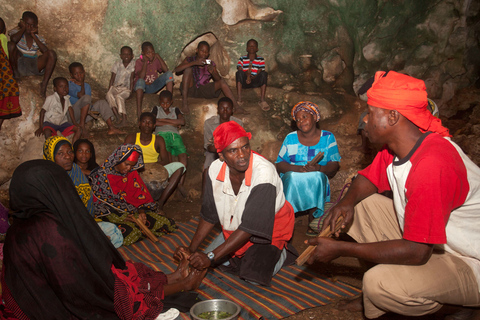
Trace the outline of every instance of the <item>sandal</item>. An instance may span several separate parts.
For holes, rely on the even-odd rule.
[[[311,237],[315,237],[319,234],[317,232],[310,228],[309,228],[306,233],[307,236]]]
[[[258,103],[262,110],[265,111],[269,111],[270,109],[270,107],[266,101],[262,101]]]

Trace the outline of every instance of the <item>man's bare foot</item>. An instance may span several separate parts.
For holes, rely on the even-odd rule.
[[[208,270],[208,268],[202,269],[204,270],[199,270],[192,268],[192,270],[189,274],[185,279],[186,283],[186,290],[189,291],[198,289],[200,285]]]
[[[107,132],[108,135],[119,134],[126,134],[126,132],[119,129],[115,127],[110,127],[108,131]]]
[[[188,259],[183,258],[182,259],[179,263],[177,269],[172,273],[168,275],[167,276],[169,285],[178,282],[187,278],[190,272],[190,268]]]
[[[339,310],[354,312],[362,312],[363,310],[363,296],[361,295],[351,300],[343,300],[338,303],[337,308]]]
[[[187,104],[182,104],[181,108],[180,106],[180,112],[181,110],[182,114],[189,114],[190,112],[189,108]]]

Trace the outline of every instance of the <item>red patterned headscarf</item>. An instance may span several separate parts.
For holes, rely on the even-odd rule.
[[[224,123],[220,125],[215,129],[213,133],[214,143],[217,152],[222,152],[225,148],[238,139],[242,137],[248,137],[250,140],[252,136],[250,132],[246,132],[244,128],[234,121],[230,121]]]
[[[300,111],[305,111],[313,115],[314,118],[317,123],[320,119],[320,114],[318,106],[314,103],[309,101],[301,101],[296,104],[292,109],[291,114],[293,119],[295,120],[296,114]]]
[[[378,71],[375,75],[375,79],[373,85],[367,92],[368,100],[368,104],[375,107],[392,110],[396,110],[406,118],[416,125],[423,132],[431,131],[447,137],[450,137],[448,129],[442,126],[441,120],[433,116],[427,108],[428,102],[426,89],[424,81],[414,78],[410,76],[391,71],[384,77],[385,71]]]

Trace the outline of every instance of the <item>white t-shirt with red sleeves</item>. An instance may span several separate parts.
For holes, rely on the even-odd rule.
[[[400,160],[387,148],[382,149],[377,155],[371,165],[358,173],[368,178],[378,189],[379,193],[390,189],[393,193],[394,207],[396,211],[404,239],[415,242],[432,244],[441,249],[460,257],[471,267],[475,274],[480,288],[480,168],[473,163],[454,142],[435,133],[428,132],[422,136],[407,156]]]

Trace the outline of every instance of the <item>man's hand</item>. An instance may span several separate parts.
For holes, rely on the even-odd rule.
[[[18,22],[18,27],[21,29],[25,29],[25,23],[23,19],[20,19],[19,24]]]
[[[39,127],[35,132],[35,136],[39,137],[40,136],[44,134],[43,127]]]
[[[216,71],[216,67],[214,65],[210,64],[208,66],[207,64],[207,69],[210,74],[212,74]]]
[[[330,226],[331,230],[335,230],[335,226],[337,219],[341,214],[344,218],[342,225],[339,231],[334,234],[337,238],[341,232],[351,225],[353,221],[354,213],[354,205],[344,204],[342,201],[333,207],[332,207],[328,215],[325,219],[323,224],[322,231]]]
[[[202,59],[196,59],[193,61],[193,65],[201,66],[205,66],[206,64],[206,59],[204,58],[200,58]]]
[[[35,36],[38,32],[38,27],[31,27],[29,31],[31,36],[34,37],[35,37]]]
[[[188,257],[189,256],[192,254],[189,249],[189,248],[184,246],[180,246],[179,248],[178,246],[173,255],[174,260],[179,261],[181,261],[185,253]]]
[[[189,261],[190,261],[190,265],[196,269],[201,270],[208,268],[211,264],[210,260],[205,253],[199,252],[195,252],[190,256]]]
[[[307,261],[308,264],[311,264],[316,261],[324,263],[328,263],[336,258],[340,257],[340,252],[339,247],[341,244],[341,242],[330,238],[322,237],[319,237],[308,240],[308,244],[313,246],[317,246],[311,256]]]

